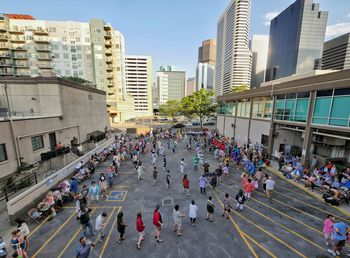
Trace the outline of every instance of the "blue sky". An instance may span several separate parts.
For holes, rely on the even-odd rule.
[[[51,0],[1,0],[1,13],[22,13],[29,14],[38,19],[87,21],[91,18],[100,18],[110,23],[124,34],[126,42],[126,54],[152,55],[155,70],[161,65],[174,65],[178,69],[185,70],[188,77],[194,76],[197,59],[197,51],[201,41],[210,38],[216,38],[216,25],[218,19],[230,0],[95,0],[61,0],[55,1]],[[252,10],[250,34],[269,34],[268,20],[291,4],[295,0],[252,0]],[[321,10],[329,11],[327,39],[350,31],[350,0],[313,0],[321,4]]]

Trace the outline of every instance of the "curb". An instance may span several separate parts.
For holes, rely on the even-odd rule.
[[[321,195],[317,194],[318,193],[308,191],[306,188],[298,183],[294,182],[293,180],[289,180],[284,177],[279,171],[271,167],[267,167],[263,169],[265,169],[282,179],[292,185],[302,190],[306,193],[324,202],[324,200]],[[331,207],[337,210],[347,216],[350,216],[350,212],[340,207],[329,205]]]

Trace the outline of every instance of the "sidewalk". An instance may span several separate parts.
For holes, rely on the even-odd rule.
[[[324,200],[322,197],[322,193],[318,191],[311,191],[305,188],[304,185],[301,184],[294,181],[290,179],[286,179],[278,169],[274,168],[274,166],[278,166],[277,162],[272,161],[271,164],[273,166],[269,167],[266,167],[265,169],[270,172],[277,176],[281,179],[288,182],[292,185],[302,190],[306,193],[324,202]],[[348,216],[350,216],[350,205],[343,205],[339,206],[331,206],[336,209],[342,213]]]

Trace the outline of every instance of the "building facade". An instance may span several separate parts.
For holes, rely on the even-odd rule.
[[[217,52],[215,72],[215,91],[217,96],[230,93],[233,87],[236,87],[244,85],[250,85],[251,73],[251,67],[252,57],[249,48],[248,36],[249,30],[251,6],[251,0],[232,0],[220,18],[217,25]]]
[[[169,66],[166,69],[162,66],[158,72],[157,70],[157,82],[159,94],[159,105],[165,104],[169,100],[179,100],[185,97],[186,75],[186,71],[175,71],[173,67]]]
[[[125,64],[126,86],[126,94],[131,96],[134,98],[135,112],[135,117],[145,117],[153,115],[152,98],[152,60],[150,56],[136,56],[127,55],[125,58]]]
[[[259,87],[261,83],[265,82],[266,69],[268,52],[268,48],[269,36],[265,35],[253,35],[252,39],[250,41],[250,49],[252,53],[252,60],[251,81],[251,88]]]
[[[186,87],[186,91],[185,95],[188,96],[192,95],[196,90],[196,78],[194,77],[190,78],[187,79]]]
[[[202,46],[199,47],[198,52],[198,63],[207,63],[212,65],[215,66],[216,62],[216,40],[214,39],[209,39],[202,42]]]
[[[55,149],[57,143],[61,142],[63,145],[72,147],[73,149],[80,145],[85,148],[91,140],[90,135],[105,135],[110,130],[108,114],[105,102],[105,92],[91,87],[85,86],[62,79],[58,78],[46,78],[42,77],[32,78],[18,77],[20,78],[8,78],[0,80],[0,178],[5,177],[15,172],[21,163],[31,164],[36,163],[41,161],[41,155]]]
[[[215,70],[214,66],[208,63],[198,63],[196,71],[196,91],[197,91],[203,88],[209,90],[213,90],[214,88],[214,76]]]
[[[297,0],[271,21],[270,27],[269,50],[266,77],[266,81],[274,80],[296,74],[306,73],[314,70],[316,60],[321,59],[326,29],[328,16],[328,12],[319,11],[320,6],[312,0]]]
[[[321,69],[324,70],[342,70],[350,68],[350,33],[347,33],[324,43],[322,59],[321,64],[322,62]]]
[[[346,163],[350,163],[350,109],[344,107],[350,106],[350,70],[343,71],[313,72],[308,74],[284,78],[273,82],[265,83],[265,86],[245,92],[232,94],[218,97],[219,107],[219,112],[217,126],[220,132],[229,137],[234,137],[240,145],[247,143],[249,139],[253,144],[257,142],[264,145],[270,155],[278,157],[282,151],[285,154],[289,153],[302,157],[303,164],[309,164],[314,154],[317,158],[321,165],[329,158]]]

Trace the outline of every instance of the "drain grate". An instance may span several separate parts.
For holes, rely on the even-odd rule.
[[[167,198],[163,198],[162,201],[162,206],[170,206],[174,205],[174,199],[171,197],[165,197]]]

